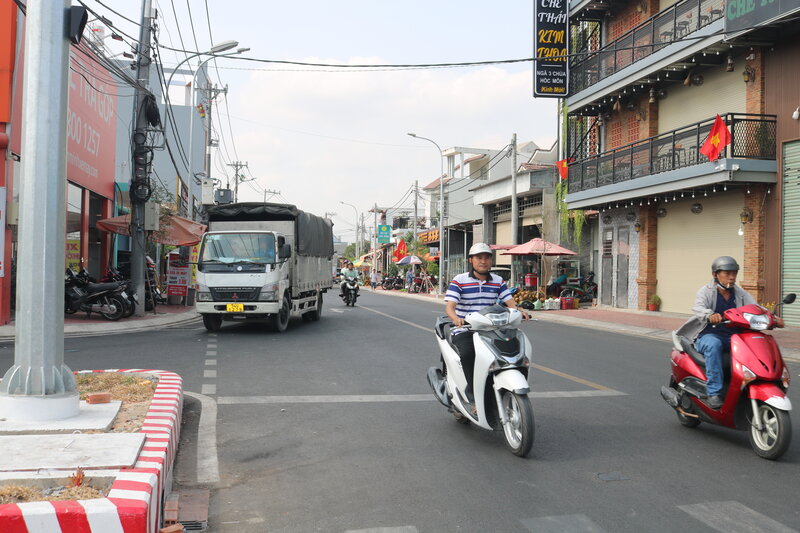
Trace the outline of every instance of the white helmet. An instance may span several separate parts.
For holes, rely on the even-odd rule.
[[[468,255],[470,257],[480,254],[485,253],[492,254],[492,250],[488,244],[484,243],[475,243],[470,247]]]

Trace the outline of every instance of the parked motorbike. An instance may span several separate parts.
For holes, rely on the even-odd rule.
[[[792,433],[790,415],[791,403],[786,393],[790,382],[790,374],[773,337],[763,332],[776,326],[775,315],[759,305],[747,305],[725,311],[723,322],[716,327],[735,327],[741,330],[732,335],[730,359],[723,356],[725,384],[720,395],[725,399],[718,411],[707,405],[705,365],[704,356],[696,350],[690,340],[673,332],[673,349],[671,353],[672,374],[667,386],[661,388],[661,396],[675,410],[681,425],[691,428],[698,426],[703,421],[731,428],[749,431],[750,444],[757,455],[766,459],[775,460],[782,456],[789,447]],[[783,304],[794,303],[795,293],[785,296]]]
[[[439,317],[434,327],[444,367],[433,366],[428,370],[427,378],[436,398],[451,412],[460,423],[472,423],[486,430],[498,430],[502,428],[506,445],[513,454],[523,457],[529,453],[534,439],[534,416],[528,395],[529,391],[528,378],[532,348],[529,339],[518,327],[522,320],[522,315],[519,311],[498,305],[493,305],[465,316],[466,327],[473,331],[475,354],[473,381],[474,400],[470,399],[466,391],[467,383],[459,355],[451,338],[452,321],[446,316]]]
[[[166,299],[162,294],[156,283],[157,274],[155,262],[148,256],[146,256],[146,266],[144,284],[145,306],[145,311],[150,311],[154,310],[156,305],[166,303]],[[130,263],[122,263],[119,268],[121,275],[125,278],[131,278]]]
[[[343,301],[345,302],[346,306],[355,306],[358,296],[359,292],[359,288],[358,283],[356,278],[348,276],[345,280],[345,284],[344,291],[342,297]]]
[[[384,290],[400,290],[404,288],[404,280],[399,276],[385,276],[383,279],[381,284]]]
[[[101,280],[101,282],[125,282],[124,288],[127,296],[126,307],[123,317],[124,319],[133,315],[138,304],[138,299],[131,280],[126,279],[120,272],[120,271],[113,267],[109,267],[105,275]]]
[[[589,272],[586,276],[582,278],[579,285],[566,285],[562,286],[559,296],[563,298],[569,297],[572,298],[577,298],[582,302],[590,302],[597,297],[597,283],[594,282],[595,272]]]
[[[88,317],[93,312],[98,313],[105,318],[112,321],[119,320],[123,316],[125,309],[125,300],[127,296],[124,292],[123,284],[117,282],[97,284],[80,279],[73,270],[67,269],[65,273],[65,313],[72,314],[78,311],[85,311]]]
[[[434,276],[429,275],[425,276],[418,275],[413,278],[409,291],[409,292],[414,293],[426,293],[433,289],[435,289],[436,285],[436,281]]]

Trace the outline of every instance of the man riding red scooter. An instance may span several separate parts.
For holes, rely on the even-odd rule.
[[[789,382],[789,372],[773,338],[762,331],[785,325],[783,319],[758,305],[748,293],[735,285],[739,266],[733,258],[723,255],[712,263],[713,280],[698,291],[693,310],[695,316],[673,333],[674,348],[671,355],[672,373],[668,387],[662,387],[662,397],[677,411],[679,420],[684,426],[693,427],[704,421],[739,429],[750,429],[750,442],[757,454],[768,459],[777,459],[785,452],[791,439],[790,402],[786,395]],[[796,295],[791,294],[783,301],[787,304],[793,302]]]

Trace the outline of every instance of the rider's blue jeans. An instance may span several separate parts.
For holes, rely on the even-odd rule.
[[[722,389],[724,380],[722,359],[723,353],[730,350],[730,337],[726,336],[721,336],[711,333],[707,333],[700,336],[695,343],[695,348],[704,355],[706,363],[707,389],[707,396],[719,395]]]

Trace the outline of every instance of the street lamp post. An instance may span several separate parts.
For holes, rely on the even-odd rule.
[[[409,136],[428,141],[435,145],[440,154],[440,173],[439,177],[440,185],[440,196],[439,201],[440,207],[439,226],[440,240],[439,263],[439,277],[438,290],[439,294],[444,293],[445,265],[445,251],[446,233],[445,229],[444,190],[444,175],[442,150],[438,144],[431,139],[420,136],[414,133],[408,133]]]
[[[361,257],[360,251],[359,230],[359,216],[357,208],[353,205],[340,200],[340,204],[346,205],[352,207],[354,210],[356,217],[356,260]]]

